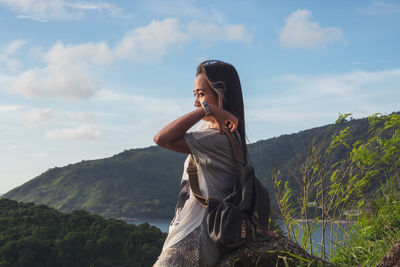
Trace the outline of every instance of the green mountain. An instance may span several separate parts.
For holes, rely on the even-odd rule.
[[[25,202],[33,202],[50,206],[62,211],[70,211],[78,209],[83,209],[108,217],[114,217],[171,218],[176,202],[182,170],[182,165],[185,155],[172,152],[156,147],[149,148],[128,150],[109,158],[81,162],[60,168],[53,168],[2,196],[3,197]]]
[[[152,218],[172,218],[178,194],[179,185],[183,170],[184,155],[153,146],[148,148],[127,150],[112,157],[98,160],[84,161],[59,168],[52,168],[35,178],[5,194],[0,197],[26,202],[33,202],[50,206],[63,211],[82,209],[107,217]],[[368,129],[368,119],[350,120],[337,124],[333,124],[302,131],[298,133],[286,135],[256,142],[248,145],[249,158],[255,169],[257,175],[269,190],[272,199],[273,199],[271,178],[274,172],[279,170],[281,179],[286,179],[291,175],[295,175],[299,170],[313,144],[321,144],[327,146],[332,135],[342,130],[346,127],[350,127],[351,139],[355,140],[366,137]],[[338,149],[335,153],[335,157],[340,158],[345,157],[345,149]]]

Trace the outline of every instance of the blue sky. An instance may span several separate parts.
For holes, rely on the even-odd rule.
[[[335,122],[339,113],[352,113],[355,118],[365,117],[378,112],[387,113],[400,110],[400,39],[400,1],[145,1],[0,0],[0,148],[0,193],[4,193],[55,166],[59,167],[84,160],[108,157],[127,149],[153,145],[152,137],[164,124],[193,109],[192,88],[196,66],[204,59],[219,59],[235,64],[240,76],[245,99],[247,138],[252,142]]]

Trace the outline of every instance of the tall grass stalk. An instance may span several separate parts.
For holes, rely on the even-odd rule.
[[[368,118],[370,125],[367,138],[355,141],[350,144],[348,140],[351,134],[348,126],[330,138],[328,147],[321,143],[312,146],[303,162],[296,166],[301,166],[299,172],[293,173],[283,184],[278,172],[273,177],[273,181],[276,200],[289,237],[300,244],[303,248],[313,253],[312,233],[319,228],[314,226],[319,222],[322,234],[321,245],[319,256],[325,259],[330,258],[338,263],[355,264],[376,262],[399,235],[400,223],[400,209],[397,213],[399,224],[389,213],[394,214],[388,209],[399,203],[399,188],[392,184],[399,183],[400,149],[400,115],[396,114],[385,116],[376,114]],[[382,182],[381,189],[375,199],[367,205],[371,197],[365,193],[376,190],[377,181]],[[331,225],[330,244],[330,251],[326,251],[326,226],[329,221]],[[334,151],[339,148],[346,148],[347,156],[339,160],[335,159]],[[316,214],[310,214],[308,210],[310,203],[318,207]],[[333,230],[340,228],[345,232],[341,240]],[[351,222],[353,226],[346,230],[340,223],[344,221]],[[350,114],[340,115],[337,123],[341,123]],[[375,209],[371,214],[371,203]],[[367,243],[361,243],[364,238]],[[299,219],[304,223],[298,224]]]

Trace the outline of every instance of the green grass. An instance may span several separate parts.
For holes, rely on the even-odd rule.
[[[341,265],[376,266],[389,251],[393,245],[400,237],[400,192],[398,186],[394,186],[396,183],[389,183],[375,198],[373,205],[373,209],[365,212],[360,216],[355,224],[348,230],[346,239],[336,247],[335,254],[331,259],[332,262]],[[396,180],[398,185],[399,179],[391,179]]]

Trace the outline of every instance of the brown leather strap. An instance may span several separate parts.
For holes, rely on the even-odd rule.
[[[192,192],[198,201],[201,205],[207,208],[208,206],[208,199],[202,195],[200,190],[198,178],[198,173],[197,166],[194,159],[192,154],[190,154],[189,159],[189,163],[187,168],[186,171],[189,177],[189,181]]]
[[[243,151],[239,143],[237,136],[236,137],[234,132],[233,134],[229,129],[225,127],[224,130],[225,135],[227,136],[232,148],[234,159],[243,165],[247,163],[246,158],[244,155]]]
[[[202,195],[200,190],[198,178],[198,173],[197,166],[192,154],[190,153],[188,166],[186,170],[187,174],[188,174],[190,186],[193,194],[202,206],[207,208],[209,201],[214,198],[208,198]],[[246,159],[240,145],[237,137],[228,128],[224,128],[224,132],[230,142],[235,160],[244,165],[247,163]]]

